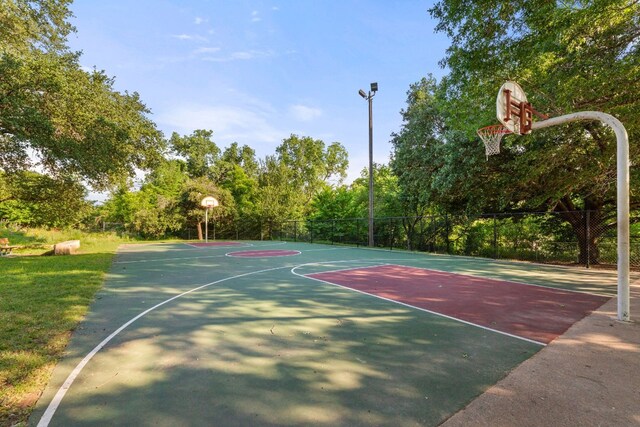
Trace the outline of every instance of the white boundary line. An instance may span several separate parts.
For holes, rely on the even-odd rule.
[[[253,255],[248,256],[236,255],[232,255],[234,254],[252,252],[266,252],[259,250],[253,250],[249,251],[238,251],[226,253],[225,256],[229,257],[240,258],[274,258],[281,257],[298,256],[303,252],[296,250],[289,250],[289,252],[297,252],[293,253],[278,255],[263,255],[265,256],[257,255],[253,256]]]
[[[295,271],[297,268],[309,265],[313,265],[324,264],[321,262],[317,263],[309,263],[294,267],[291,269],[291,273],[297,276],[342,288],[343,289],[380,299],[389,302],[397,304],[413,309],[425,312],[476,327],[496,333],[543,346],[547,344],[530,339],[505,332],[477,324],[457,318],[433,311],[390,299],[388,298],[351,288],[341,285],[307,276],[300,274]],[[311,273],[315,275],[320,273]]]
[[[169,261],[186,260],[190,260],[208,258],[214,258],[223,257],[226,255],[204,255],[202,256],[179,257],[173,258],[162,258],[146,260],[142,260],[120,261],[114,261],[113,264],[122,264],[141,263],[164,262]]]
[[[182,260],[188,260],[208,258],[224,257],[226,254],[221,255],[213,255],[191,256],[185,257],[163,258],[142,260],[122,261],[114,261],[113,264],[145,263],[160,262]],[[281,245],[287,242],[279,243],[260,245],[248,244],[243,247],[259,247],[277,245]],[[130,252],[117,250],[116,256],[122,254],[141,253],[139,252]],[[181,243],[184,245],[190,245],[187,243]],[[228,249],[230,247],[223,247]],[[221,245],[219,248],[223,248]]]
[[[260,270],[229,277],[205,284],[182,293],[168,299],[142,312],[121,326],[113,332],[89,352],[78,364],[68,376],[51,401],[37,425],[37,427],[44,427],[48,426],[57,409],[68,390],[85,366],[97,353],[117,335],[133,323],[147,314],[164,305],[183,296],[218,283],[242,277],[280,269],[291,268],[290,266],[286,266]]]
[[[305,253],[308,252],[327,251],[343,250],[347,249],[351,249],[353,248],[343,247],[337,247],[333,248],[317,249],[304,250],[303,252]]]
[[[391,265],[398,265],[396,264],[391,264],[386,263],[382,264],[379,264],[367,266],[355,267],[343,269],[329,270],[324,271],[320,272],[310,273],[311,274],[317,274],[332,273],[345,272],[355,270],[373,268],[386,266]],[[331,263],[329,262],[324,262],[320,263],[313,263],[316,264],[320,264]],[[332,261],[335,262],[344,262],[342,261]],[[309,264],[304,264],[307,265]]]
[[[424,252],[415,250],[410,251],[405,249],[397,249],[393,250],[382,248],[372,248],[365,246],[354,247],[353,249],[372,251],[389,252],[401,254],[412,254],[425,255],[429,257],[440,258],[448,258],[453,260],[460,259],[467,259],[471,261],[483,261],[487,263],[491,263],[507,265],[519,265],[539,267],[546,269],[552,270],[556,269],[561,270],[568,270],[579,275],[593,275],[593,274],[605,276],[616,276],[616,270],[600,269],[587,269],[583,267],[557,264],[548,264],[539,262],[535,262],[511,259],[498,259],[476,256],[456,255],[441,253]],[[640,278],[638,274],[631,273]]]
[[[213,248],[219,248],[242,247],[250,247],[255,246],[251,243],[244,243],[240,242],[239,244],[214,244],[216,242],[211,242],[212,244],[208,244],[202,245],[199,246],[193,243],[183,243],[183,245],[186,245],[196,249]],[[196,242],[194,243],[198,243],[200,242]]]
[[[394,264],[401,267],[410,268],[414,268],[428,271],[432,271],[441,273],[461,275],[461,276],[484,279],[491,281],[503,282],[508,283],[526,286],[538,287],[555,290],[575,293],[589,295],[613,298],[613,296],[589,292],[584,292],[582,291],[557,287],[517,281],[474,275],[467,273],[462,273],[442,270],[424,267],[417,267],[398,264]]]

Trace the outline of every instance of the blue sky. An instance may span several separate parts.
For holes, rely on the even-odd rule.
[[[152,113],[151,118],[168,137],[173,131],[188,135],[196,129],[211,129],[218,147],[224,148],[235,141],[253,147],[260,158],[273,153],[277,145],[292,133],[343,144],[349,152],[350,165],[347,183],[355,179],[368,164],[368,103],[358,95],[359,88],[368,91],[370,82],[378,82],[380,90],[374,99],[374,161],[387,164],[391,150],[390,134],[399,130],[401,123],[400,110],[405,107],[406,93],[410,84],[431,73],[439,78],[444,72],[438,65],[449,43],[444,35],[434,33],[435,22],[429,16],[430,1],[306,1],[248,1],[76,0],[71,6],[77,31],[68,41],[73,50],[82,50],[81,65],[97,68],[116,78],[115,89],[137,91]]]

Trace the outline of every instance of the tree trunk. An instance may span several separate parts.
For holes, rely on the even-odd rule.
[[[202,222],[199,221],[197,224],[198,241],[199,240],[203,240],[203,233],[202,226]]]
[[[598,208],[589,210],[564,211],[560,209],[556,210],[560,212],[562,218],[566,220],[571,226],[575,234],[578,241],[579,250],[578,263],[586,265],[596,265],[600,263],[600,253],[598,245],[598,241],[601,236],[606,230],[606,226],[602,209]]]

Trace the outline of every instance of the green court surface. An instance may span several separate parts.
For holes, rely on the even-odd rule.
[[[307,274],[348,269],[366,272],[368,267],[393,264],[538,285],[609,296],[615,295],[615,272],[583,270],[509,262],[313,244],[273,242],[243,242],[243,246],[213,246],[195,247],[182,243],[122,246],[90,312],[73,336],[66,355],[56,369],[30,420],[31,425],[74,426],[78,425],[221,426],[320,425],[333,426],[382,425],[409,426],[440,424],[544,346],[529,340],[312,279]],[[286,250],[286,256],[231,257],[227,253],[243,251]]]

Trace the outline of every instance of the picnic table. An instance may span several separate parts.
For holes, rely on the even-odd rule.
[[[13,245],[9,245],[9,241],[8,238],[0,238],[0,256],[6,256],[11,254],[12,250],[18,247],[18,246]]]

